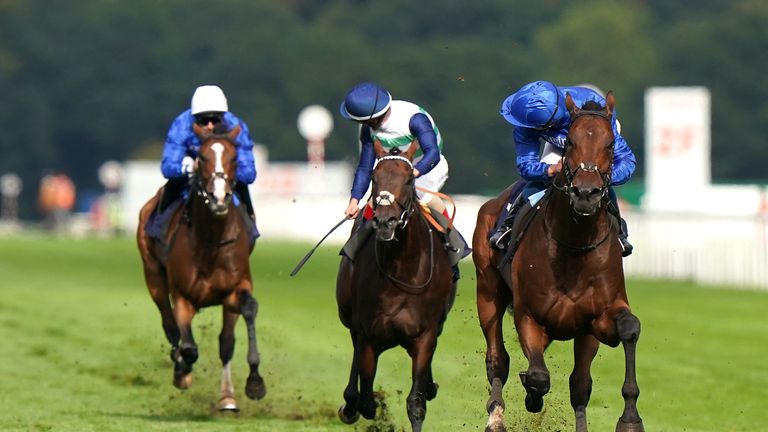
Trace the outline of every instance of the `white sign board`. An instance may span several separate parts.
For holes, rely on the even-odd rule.
[[[704,87],[651,87],[645,93],[646,177],[646,195],[643,205],[650,210],[683,210],[693,208],[711,182],[710,157],[710,91]]]

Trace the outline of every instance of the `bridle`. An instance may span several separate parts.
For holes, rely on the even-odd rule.
[[[565,146],[563,152],[563,166],[562,170],[565,181],[562,185],[558,185],[554,179],[552,183],[553,187],[567,194],[570,194],[575,176],[581,171],[588,173],[596,173],[602,180],[601,193],[601,197],[606,197],[610,183],[612,174],[615,139],[608,145],[610,153],[609,157],[610,163],[609,169],[603,174],[594,162],[589,161],[579,163],[574,170],[572,169],[567,157],[569,146],[573,146],[569,133],[565,141]],[[596,111],[582,110],[574,114],[570,125],[579,117],[590,115],[600,117],[606,119],[610,125],[611,120],[611,116],[603,111]]]
[[[230,178],[228,175],[218,163],[212,175],[208,180],[204,179],[200,173],[200,169],[196,170],[191,180],[192,188],[196,195],[200,197],[209,208],[212,201],[211,193],[207,189],[205,183],[210,182],[215,183],[217,179],[223,180],[229,186],[229,190],[227,193],[227,197],[231,197],[236,178]],[[198,161],[202,162],[206,162],[207,160],[200,152],[197,157]]]
[[[375,237],[374,251],[376,264],[379,271],[391,281],[400,289],[411,294],[418,294],[422,293],[424,288],[430,283],[433,276],[434,268],[434,241],[432,241],[432,228],[429,223],[425,218],[421,218],[427,227],[430,247],[429,254],[429,275],[423,283],[411,284],[398,279],[387,272],[383,267],[380,260],[378,248],[379,242],[378,237]],[[396,204],[403,209],[394,229],[403,229],[407,226],[409,218],[417,210],[414,203],[415,189],[412,194],[408,194],[409,199],[406,205],[399,201],[390,191],[380,191],[373,199],[373,207],[374,213],[378,206],[383,206]],[[405,162],[412,171],[414,165],[408,158],[398,155],[388,155],[380,158],[379,162],[386,160],[396,160]]]
[[[570,194],[575,177],[579,171],[590,173],[595,173],[602,179],[601,194],[601,199],[606,199],[610,184],[612,174],[615,139],[608,145],[610,165],[608,170],[603,174],[594,162],[589,161],[579,163],[573,170],[567,160],[567,152],[569,145],[573,145],[569,135],[566,139],[565,146],[563,153],[563,175],[565,182],[561,185],[557,185],[555,180],[552,181],[552,187],[563,192],[570,198]],[[607,240],[614,227],[610,226],[605,235],[594,243],[584,246],[574,245],[557,238],[552,234],[552,230],[547,222],[548,218],[545,214],[544,221],[545,229],[549,238],[555,241],[558,245],[575,253],[582,254],[593,251]],[[603,111],[582,110],[575,113],[571,121],[571,126],[578,117],[589,115],[601,117],[607,120],[610,124],[611,120],[611,116]],[[551,206],[547,205],[547,212],[551,211]],[[613,221],[609,218],[609,224],[613,225]]]
[[[407,205],[397,200],[393,193],[387,191],[379,191],[378,195],[372,199],[372,207],[374,211],[380,206],[386,206],[396,204],[403,209],[397,221],[397,227],[404,228],[407,224],[408,218],[415,210],[414,200],[411,194]],[[413,165],[411,161],[405,157],[397,155],[389,155],[380,158],[379,162],[386,160],[397,160],[405,162],[412,171]]]

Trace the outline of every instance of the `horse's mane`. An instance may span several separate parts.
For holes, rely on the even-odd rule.
[[[589,111],[600,111],[604,109],[604,108],[599,102],[592,100],[588,100],[582,105],[581,109]]]

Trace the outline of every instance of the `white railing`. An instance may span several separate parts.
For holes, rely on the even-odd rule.
[[[768,290],[768,219],[764,216],[716,216],[697,214],[655,214],[635,212],[627,214],[631,241],[635,246],[635,253],[625,260],[626,275],[654,278],[686,279],[702,284],[712,284]]]

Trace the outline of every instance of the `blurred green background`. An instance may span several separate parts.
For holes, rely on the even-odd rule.
[[[390,90],[394,97],[413,101],[425,107],[439,123],[452,169],[445,192],[493,194],[517,178],[510,126],[497,114],[502,100],[526,82],[542,78],[564,85],[587,83],[615,91],[623,132],[639,160],[637,180],[643,179],[643,94],[649,86],[705,85],[712,92],[712,172],[714,181],[766,181],[765,170],[755,161],[768,158],[768,25],[768,2],[761,0],[642,1],[508,0],[381,1],[365,0],[224,0],[215,2],[196,0],[75,1],[1,0],[0,5],[0,147],[0,172],[19,172],[25,185],[21,211],[23,217],[35,216],[34,200],[40,176],[50,169],[68,173],[78,185],[78,191],[101,190],[95,171],[104,160],[158,159],[170,120],[188,106],[193,89],[201,83],[217,83],[227,92],[232,110],[250,125],[254,141],[267,145],[271,160],[306,160],[306,145],[296,131],[296,116],[305,105],[320,103],[335,113],[336,128],[326,143],[327,159],[356,161],[355,125],[336,116],[337,108],[346,91],[361,80],[375,80]]]

